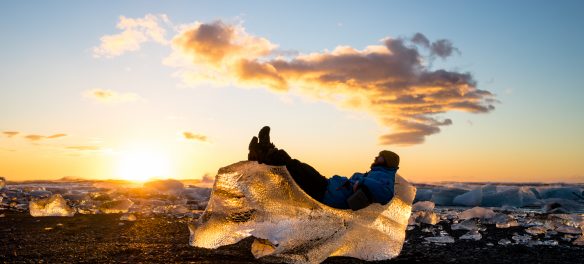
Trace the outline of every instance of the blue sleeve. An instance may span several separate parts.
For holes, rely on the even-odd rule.
[[[374,201],[382,204],[386,204],[388,202],[393,198],[394,194],[394,180],[385,183],[371,177],[365,177],[358,183],[367,187],[374,199]]]
[[[355,173],[351,176],[350,180],[352,184],[353,184],[358,181],[361,182],[364,177],[364,174],[362,173]]]

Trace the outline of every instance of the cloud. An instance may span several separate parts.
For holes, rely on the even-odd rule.
[[[68,136],[65,134],[60,133],[62,134],[56,134],[48,136],[47,138],[50,139],[62,137]]]
[[[144,98],[143,98],[137,94],[133,93],[123,93],[105,89],[94,89],[83,92],[84,97],[93,99],[99,102],[104,103],[120,103],[129,102],[144,101]]]
[[[160,15],[148,14],[143,18],[127,18],[124,16],[119,16],[119,21],[116,27],[123,31],[117,34],[101,36],[100,41],[100,45],[93,48],[93,53],[95,57],[114,57],[122,55],[126,52],[139,50],[142,44],[149,41],[155,42],[161,44],[167,44],[167,41],[165,37],[166,31],[160,23],[169,24],[170,22],[166,15]]]
[[[1,132],[7,137],[10,137],[8,138],[15,136],[19,134],[21,132],[15,131],[5,131]]]
[[[25,137],[25,138],[31,141],[37,141],[41,140],[45,138],[45,136],[33,134],[31,134],[26,136]]]
[[[68,149],[80,151],[93,151],[100,150],[101,148],[97,146],[69,146],[65,148]]]
[[[434,42],[430,42],[426,36],[421,33],[416,33],[411,39],[412,43],[419,45],[430,50],[430,55],[440,57],[444,59],[450,56],[454,53],[461,53],[458,49],[454,47],[451,41],[445,39],[441,39]]]
[[[207,142],[208,140],[207,136],[199,134],[197,134],[190,132],[186,132],[186,131],[182,133],[184,138],[188,140],[192,140],[204,142]]]
[[[30,134],[24,137],[27,139],[31,141],[38,141],[48,139],[53,139],[67,136],[66,134],[60,133],[58,134],[54,134],[49,136],[45,136],[36,134]]]
[[[433,69],[431,62],[436,56],[445,59],[460,51],[449,40],[441,39],[433,42],[420,32],[409,38],[384,38],[377,44],[360,49],[348,46],[339,46],[331,51],[327,50],[308,54],[283,54],[277,50],[277,45],[264,38],[247,33],[243,26],[216,21],[211,23],[198,23],[182,27],[170,41],[172,52],[164,61],[165,65],[176,68],[176,74],[186,85],[199,85],[209,83],[219,85],[232,84],[243,87],[263,87],[276,92],[294,92],[334,104],[339,107],[370,113],[389,131],[380,137],[380,143],[390,145],[408,145],[424,143],[426,137],[440,132],[441,127],[451,125],[452,120],[440,116],[452,111],[461,111],[473,113],[487,113],[493,110],[497,101],[492,93],[478,88],[471,73],[441,69]]]

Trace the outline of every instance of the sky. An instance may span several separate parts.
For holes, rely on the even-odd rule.
[[[366,1],[94,1],[70,2],[1,1],[0,10],[0,176],[13,181],[65,178],[116,179],[144,180],[151,177],[186,179],[214,176],[219,168],[247,158],[248,141],[265,125],[270,125],[273,144],[328,176],[366,172],[379,150],[388,149],[401,155],[400,174],[413,182],[461,181],[466,182],[584,182],[584,117],[584,74],[582,70],[584,33],[583,1]]]

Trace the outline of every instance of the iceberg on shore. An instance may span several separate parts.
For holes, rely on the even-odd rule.
[[[31,200],[29,204],[29,209],[31,216],[35,217],[54,216],[65,216],[69,217],[74,216],[75,210],[68,205],[66,200],[59,194],[55,194],[50,197],[42,199]]]
[[[328,256],[347,256],[367,260],[383,260],[395,257],[399,254],[403,245],[412,203],[416,190],[411,184],[401,177],[396,175],[395,196],[387,205],[372,204],[365,208],[357,211],[337,209],[323,204],[309,197],[294,181],[285,167],[260,164],[254,161],[242,161],[220,169],[206,210],[194,225],[188,225],[191,232],[190,244],[197,247],[214,248],[235,243],[251,235],[256,238],[252,251],[255,257],[267,261],[297,263],[316,263],[324,261]]]

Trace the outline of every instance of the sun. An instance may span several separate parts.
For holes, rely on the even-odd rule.
[[[122,152],[119,159],[118,170],[118,174],[122,179],[139,182],[147,181],[153,178],[161,178],[170,176],[170,163],[168,157],[162,153],[151,150],[146,150],[142,149],[140,150],[134,150]]]

